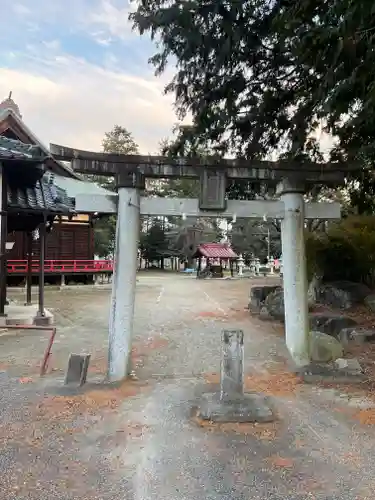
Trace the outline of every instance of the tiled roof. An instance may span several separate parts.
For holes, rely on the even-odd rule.
[[[12,104],[8,99],[2,102],[4,103],[0,103],[0,123],[8,118],[6,117],[11,117],[15,120],[17,124],[25,133],[32,141],[32,142],[38,146],[33,146],[39,150],[39,154],[45,158],[50,157],[50,162],[55,165],[59,167],[62,171],[67,173],[69,177],[80,179],[81,177],[78,173],[74,172],[70,165],[64,162],[56,160],[51,156],[49,150],[35,135],[28,127],[23,120],[18,108],[17,104]],[[0,136],[0,146],[3,138],[4,137]]]
[[[39,211],[65,214],[74,213],[73,201],[67,196],[66,191],[50,183],[43,181],[37,183],[35,187],[8,187],[8,209]]]
[[[207,258],[220,259],[232,259],[238,257],[236,253],[232,250],[232,248],[225,244],[217,243],[208,243],[199,245],[196,252],[195,251],[195,256],[202,256]]]
[[[64,177],[60,175],[56,174],[52,174],[49,178],[53,179],[53,183],[65,190],[70,197],[74,198],[78,195],[86,194],[89,195],[110,195],[114,194],[114,193],[98,185],[91,181],[87,181]]]
[[[36,182],[35,186],[18,186],[11,182],[7,189],[7,199],[8,209],[50,212],[55,213],[68,214],[74,212],[74,203],[72,199],[68,197],[66,190],[45,179]],[[0,137],[0,161],[6,162],[11,161],[27,161],[44,162],[46,155],[39,146],[27,144],[1,136]]]
[[[43,161],[46,157],[39,146],[29,145],[31,144],[25,144],[20,141],[15,140],[0,136],[0,161],[17,160],[23,160],[28,161],[32,160],[39,161]]]

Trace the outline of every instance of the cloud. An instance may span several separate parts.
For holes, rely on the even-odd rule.
[[[162,95],[167,78],[156,78],[147,62],[153,51],[152,45],[132,32],[128,19],[129,7],[122,7],[114,1],[82,0],[34,0],[33,11],[28,9],[26,0],[16,2],[4,0],[5,10],[0,20],[0,98],[6,97],[11,89],[26,123],[44,143],[55,142],[83,149],[100,149],[103,135],[116,124],[124,126],[132,132],[143,153],[157,153],[159,140],[170,135],[173,124],[177,121],[173,109],[173,98]],[[19,38],[1,36],[9,23],[21,34]]]
[[[131,24],[128,19],[131,11],[131,5],[125,2],[121,2],[122,6],[116,6],[115,3],[108,0],[102,0],[97,9],[91,13],[91,14],[87,19],[87,23],[93,27],[100,29],[99,34],[105,33],[115,38],[123,39],[133,35]]]

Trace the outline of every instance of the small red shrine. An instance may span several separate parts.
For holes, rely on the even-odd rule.
[[[233,263],[237,260],[238,256],[233,250],[228,243],[206,243],[198,246],[192,258],[198,259],[197,277],[203,276],[208,273],[212,275],[212,277],[224,277],[223,268],[223,263],[229,263],[232,276],[233,274]],[[202,261],[203,257],[206,261],[206,266],[203,272],[202,268]]]

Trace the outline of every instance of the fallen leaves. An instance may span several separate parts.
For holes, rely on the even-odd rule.
[[[204,374],[204,376],[206,383],[211,384],[219,384],[220,382],[220,374],[219,374],[215,372],[213,373]]]
[[[48,417],[50,420],[55,418],[60,420],[84,414],[94,415],[101,410],[106,409],[114,409],[118,408],[122,401],[127,398],[136,396],[144,386],[131,381],[126,381],[117,387],[103,388],[91,390],[79,395],[69,396],[47,396],[38,406],[38,413],[41,418]]]
[[[143,365],[143,361],[146,356],[150,354],[150,352],[159,350],[164,348],[168,346],[168,340],[160,335],[156,335],[149,338],[145,341],[139,343],[135,345],[132,349],[131,353],[131,357],[132,367],[137,368]],[[95,358],[91,359],[89,367],[89,373],[98,374],[105,374],[107,370],[107,357],[102,356],[98,356]]]
[[[204,318],[220,319],[224,322],[226,319],[237,320],[249,319],[249,312],[247,308],[235,308],[231,307],[226,310],[220,309],[206,311],[202,311],[197,314],[197,317]]]
[[[18,379],[18,382],[21,384],[26,384],[34,382],[32,381],[34,380],[30,377],[22,377]]]
[[[267,395],[278,396],[289,396],[293,394],[298,390],[302,383],[302,379],[295,374],[287,371],[278,371],[280,370],[270,373],[247,375],[244,381],[244,389],[245,391],[262,393]],[[220,384],[220,374],[216,373],[209,373],[204,375],[205,379],[208,384]]]
[[[358,468],[363,465],[363,461],[361,456],[360,453],[356,452],[357,451],[352,451],[339,456],[339,459],[343,464],[351,466],[351,468],[356,467],[354,468]]]
[[[216,319],[225,318],[229,315],[223,311],[219,310],[214,310],[216,311],[204,311],[197,314],[198,317],[207,318],[212,318]]]
[[[375,423],[375,408],[368,408],[366,409],[362,409],[355,413],[354,416],[361,424],[366,425],[374,425]]]
[[[193,418],[193,422],[200,427],[215,432],[231,433],[245,435],[250,435],[260,440],[269,441],[273,441],[277,436],[280,430],[280,423],[276,421],[271,423],[215,423],[211,421],[201,419],[196,414]]]
[[[292,469],[294,466],[294,462],[291,458],[287,457],[283,457],[279,455],[274,455],[266,459],[273,467],[287,469]]]
[[[164,338],[160,336],[156,336],[148,339],[145,344],[145,349],[148,350],[158,350],[160,349],[168,346],[168,341]]]
[[[132,348],[132,359],[136,359],[145,356],[151,352],[149,351],[159,350],[168,346],[168,340],[158,334],[157,336],[149,337],[147,340],[137,344]]]
[[[246,376],[244,385],[246,391],[254,391],[273,396],[289,396],[294,394],[299,388],[302,383],[302,379],[293,373],[287,372],[276,372],[267,374]]]

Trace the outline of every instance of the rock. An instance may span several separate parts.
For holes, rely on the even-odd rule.
[[[315,288],[316,300],[319,303],[334,307],[340,309],[348,309],[357,304],[364,303],[365,298],[369,296],[371,292],[369,288],[365,285],[348,281],[335,281],[337,282],[321,283]]]
[[[312,362],[323,363],[327,363],[343,357],[344,352],[343,347],[339,341],[333,337],[322,332],[318,331],[311,331],[309,339],[310,343],[310,354]]]
[[[362,367],[356,358],[347,359],[341,358],[339,358],[334,361],[334,363],[337,369],[342,370],[351,374],[359,374],[363,373]]]
[[[369,342],[375,341],[375,329],[373,329],[357,326],[359,327],[353,326],[354,327],[344,328],[340,331],[338,338],[343,345],[347,345],[351,343],[359,345]]]
[[[372,311],[375,312],[375,294],[370,294],[372,295],[368,295],[364,300],[365,305]]]
[[[282,289],[278,289],[270,293],[266,298],[264,302],[264,306],[267,310],[269,314],[273,319],[284,321],[285,317],[284,294]]]
[[[265,320],[270,320],[274,319],[270,314],[266,306],[261,306],[259,314],[259,318],[262,320],[267,321]]]
[[[336,338],[338,338],[341,331],[346,328],[353,327],[357,324],[355,320],[349,317],[342,315],[326,314],[316,313],[312,313],[309,317],[311,330],[323,332]]]
[[[250,312],[259,313],[262,306],[265,300],[268,295],[276,290],[282,288],[279,286],[255,286],[250,288],[250,295],[249,308]]]

